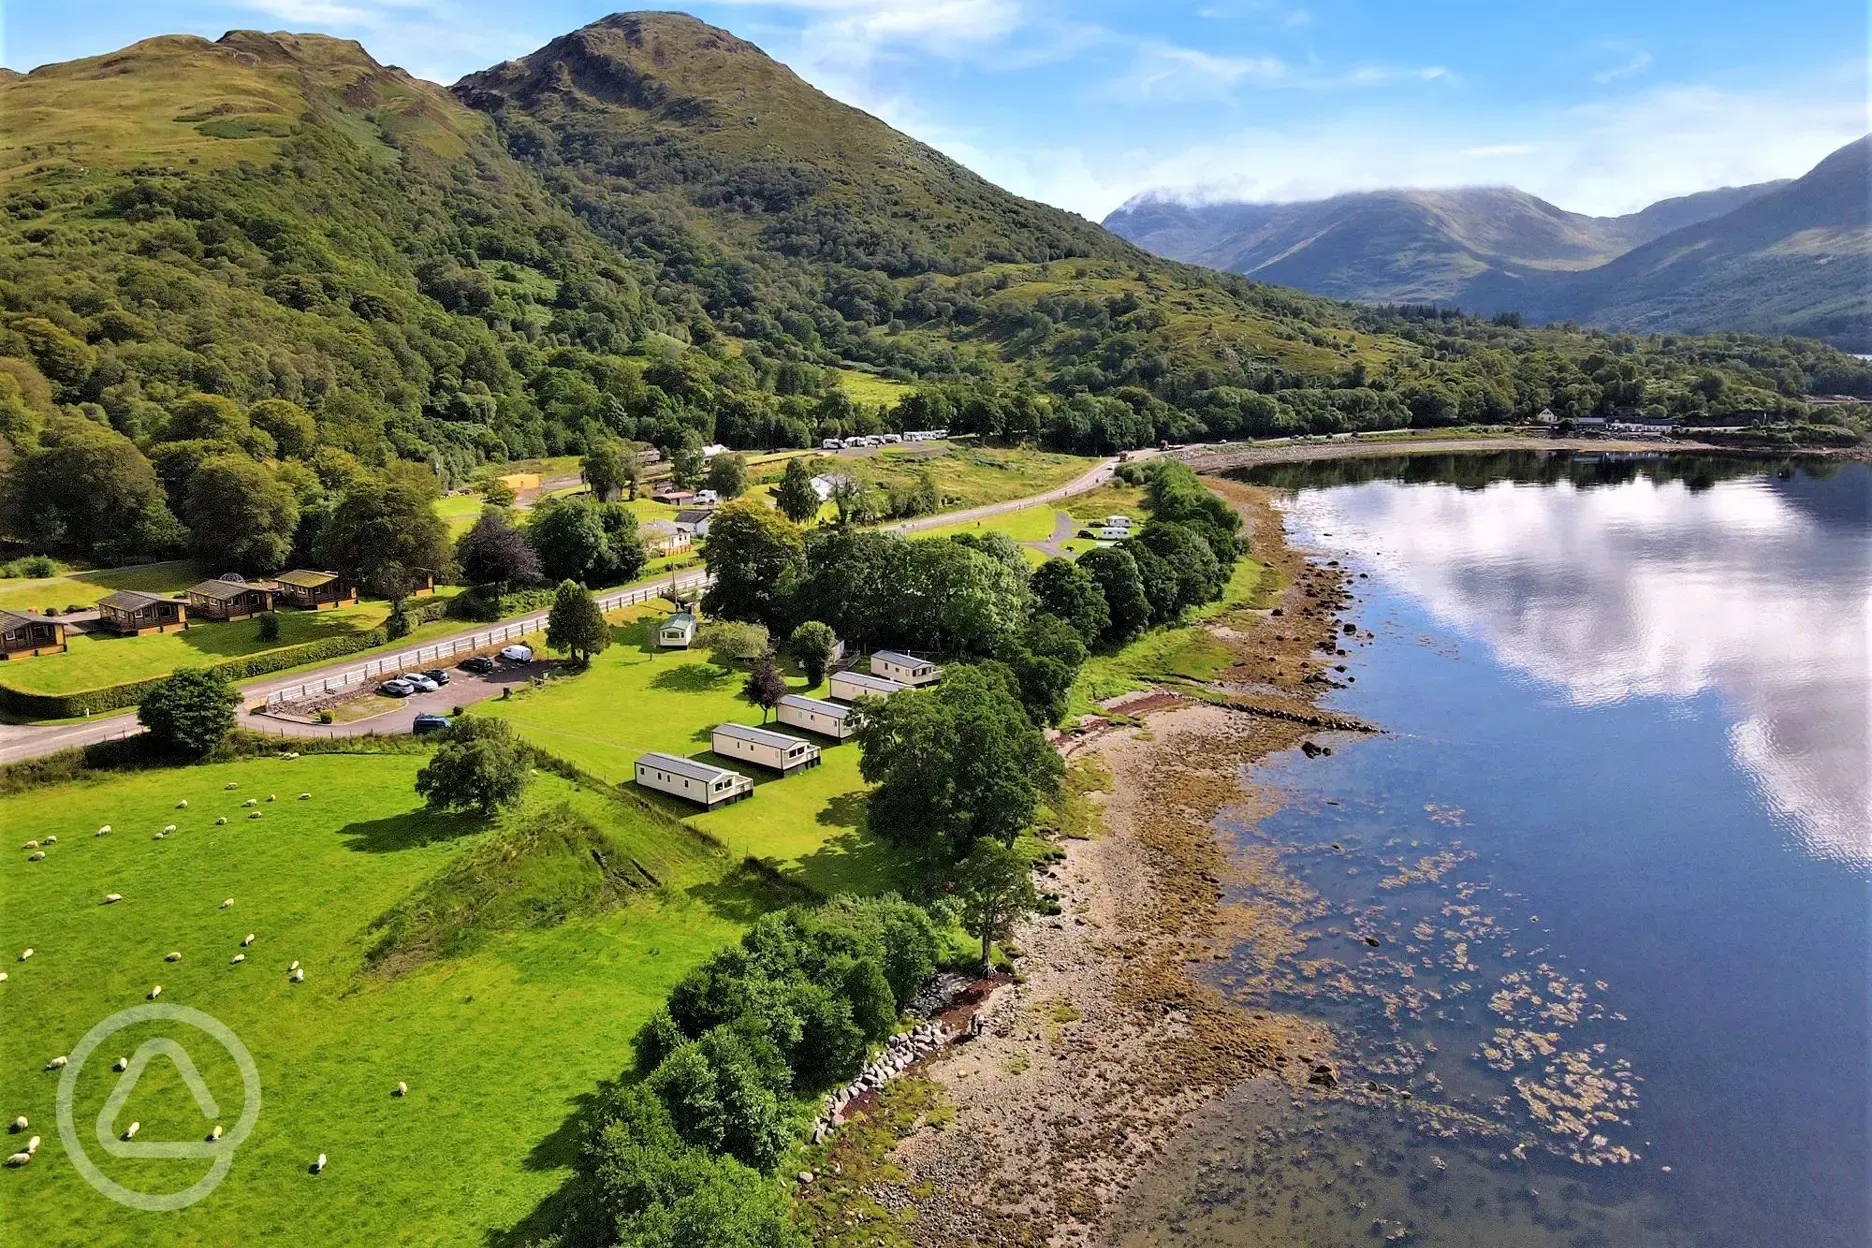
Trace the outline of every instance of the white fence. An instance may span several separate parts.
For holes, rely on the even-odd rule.
[[[481,630],[369,660],[356,668],[268,692],[265,705],[269,709],[320,697],[402,672],[440,665],[450,658],[497,646],[544,630],[549,612],[543,611]],[[646,602],[675,593],[690,593],[705,586],[706,571],[695,569],[655,583],[637,585],[595,596],[600,608],[607,611]]]

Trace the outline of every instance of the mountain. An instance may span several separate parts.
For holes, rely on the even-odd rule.
[[[1378,191],[1304,203],[1180,205],[1159,195],[1141,196],[1106,218],[1107,227],[1164,255],[1348,299],[1377,302],[1431,302],[1488,314],[1516,310],[1539,322],[1571,320],[1618,329],[1707,332],[1729,330],[1813,335],[1859,350],[1872,349],[1866,277],[1866,196],[1863,142],[1838,151],[1801,179],[1722,189],[1666,200],[1624,217],[1600,218],[1574,214],[1510,188]]]
[[[1634,407],[1687,416],[1771,409],[1808,415],[1802,393],[1872,393],[1872,369],[1810,342],[1760,338],[1615,342],[1602,333],[1516,327],[1416,308],[1362,307],[1155,256],[1080,217],[1006,193],[934,149],[820,93],[749,42],[681,14],[615,14],[444,89],[377,62],[359,44],[318,35],[233,31],[216,41],[174,35],[0,80],[9,144],[0,154],[0,468],[73,440],[122,469],[144,533],[175,532],[145,506],[152,472],[170,509],[183,515],[194,471],[207,457],[245,455],[290,484],[310,525],[357,474],[413,460],[454,484],[490,461],[582,452],[605,436],[771,448],[879,425],[854,379],[878,373],[911,387],[897,420],[1093,453],[1183,438],[1497,420],[1550,407],[1574,413]],[[1597,246],[1557,210],[1531,203],[1517,242],[1458,197],[1419,204],[1476,253],[1510,246],[1547,265],[1577,264]],[[44,514],[34,499],[12,497],[0,527]]]

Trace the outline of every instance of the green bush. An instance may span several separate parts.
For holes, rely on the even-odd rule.
[[[35,579],[58,576],[61,572],[61,565],[50,556],[41,554],[21,557],[0,565],[0,577]]]

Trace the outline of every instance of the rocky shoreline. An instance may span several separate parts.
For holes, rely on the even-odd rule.
[[[1250,1079],[1271,1078],[1318,1092],[1336,1086],[1331,1035],[1310,1019],[1234,1007],[1192,970],[1246,944],[1258,960],[1274,960],[1297,947],[1282,894],[1299,886],[1283,877],[1274,856],[1227,858],[1211,823],[1222,808],[1251,808],[1265,799],[1243,788],[1242,768],[1259,758],[1307,743],[1314,732],[1366,727],[1319,711],[1311,697],[1332,683],[1333,662],[1347,641],[1336,614],[1350,599],[1340,570],[1310,563],[1286,546],[1267,492],[1227,481],[1209,483],[1242,512],[1256,558],[1272,566],[1275,589],[1202,625],[1234,658],[1202,698],[1167,689],[1116,701],[1105,723],[1061,740],[1062,753],[1100,778],[1103,834],[1070,842],[1043,882],[1059,898],[1060,914],[1033,918],[1015,935],[1020,974],[980,1004],[980,1036],[921,1063],[953,1114],[941,1129],[916,1129],[900,1143],[893,1158],[904,1176],[875,1192],[880,1203],[901,1208],[916,1193],[908,1235],[917,1244],[1072,1245],[1093,1243],[1137,1177],[1158,1160],[1186,1122]],[[1246,891],[1269,904],[1225,906],[1225,889]]]

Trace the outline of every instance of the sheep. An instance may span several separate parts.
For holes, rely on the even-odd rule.
[[[189,803],[187,799],[182,799],[177,804],[176,809],[189,809]]]
[[[232,965],[237,965],[243,963],[245,960],[245,954],[237,954],[232,956],[230,963]]]
[[[5,982],[9,976],[4,972],[0,972],[0,982]]]
[[[16,1133],[26,1130],[30,1125],[27,1117],[23,1115],[17,1117],[10,1125],[10,1131]]]
[[[243,801],[242,806],[244,808],[256,807],[259,803],[257,798],[250,798]]]
[[[207,1138],[211,1142],[219,1141],[222,1136],[224,1130],[218,1123],[212,1129]]]
[[[146,999],[153,1000],[160,996],[163,987],[159,984],[152,987],[147,995]]]
[[[62,1069],[67,1063],[68,1059],[66,1055],[60,1055],[55,1057],[48,1062],[44,1068],[45,1070],[49,1071]]]
[[[174,833],[178,830],[176,825],[171,824],[163,826],[162,832],[166,835]]]
[[[36,1153],[41,1142],[41,1137],[35,1135],[30,1138],[25,1149],[29,1156]]]
[[[122,899],[121,894],[110,893],[105,895],[101,904],[107,905],[116,903]]]
[[[134,1139],[140,1128],[140,1121],[133,1121],[123,1132],[122,1137],[125,1141]]]
[[[41,850],[33,852],[29,855],[27,861],[31,862],[35,862],[44,860],[46,856],[45,851]]]
[[[29,1163],[32,1159],[31,1154],[21,1152],[10,1155],[6,1159],[5,1164],[10,1167],[20,1167]]]
[[[182,957],[181,951],[171,951],[165,954],[164,960],[171,963],[180,961]]]
[[[112,825],[107,823],[100,826],[94,835],[101,836],[109,834],[112,830]]]
[[[399,1081],[395,1086],[392,1095],[399,1098],[407,1096],[408,1091],[407,1082]]]
[[[37,839],[29,840],[23,844],[22,848],[28,850],[38,849],[41,843]]]
[[[270,803],[276,801],[277,799],[276,795],[270,793],[265,800]]]
[[[44,845],[53,845],[57,843],[58,839],[56,835],[49,835],[44,838]]]
[[[218,817],[215,822],[215,826],[225,826],[228,822],[227,818],[224,816],[222,817]]]
[[[292,960],[288,968],[289,972],[299,970],[301,965],[298,960]]]
[[[128,1069],[129,1060],[126,1056],[121,1056],[115,1060],[112,1066],[112,1071],[120,1073]]]
[[[248,816],[249,819],[258,819],[262,818],[262,812],[256,809],[250,812]]]
[[[327,1164],[327,1159],[325,1153],[320,1153],[317,1157],[311,1168],[311,1173],[316,1174],[321,1173]]]
[[[240,944],[244,948],[249,946],[256,940],[256,934],[251,932],[246,935]]]
[[[165,834],[158,830],[153,836],[152,840],[160,841],[165,839]]]
[[[235,903],[234,898],[230,897],[222,901],[220,908],[223,909],[231,908]]]
[[[34,954],[34,948],[28,947],[21,952],[17,960],[23,962],[30,959]]]
[[[224,786],[224,791],[231,791],[236,789],[239,787],[237,782],[229,781]]]
[[[303,969],[299,969],[293,971],[290,977],[292,983],[297,983],[303,982],[304,977],[304,973]]]
[[[303,792],[298,795],[298,800],[304,801],[305,800],[310,800],[311,796],[310,792]]]

